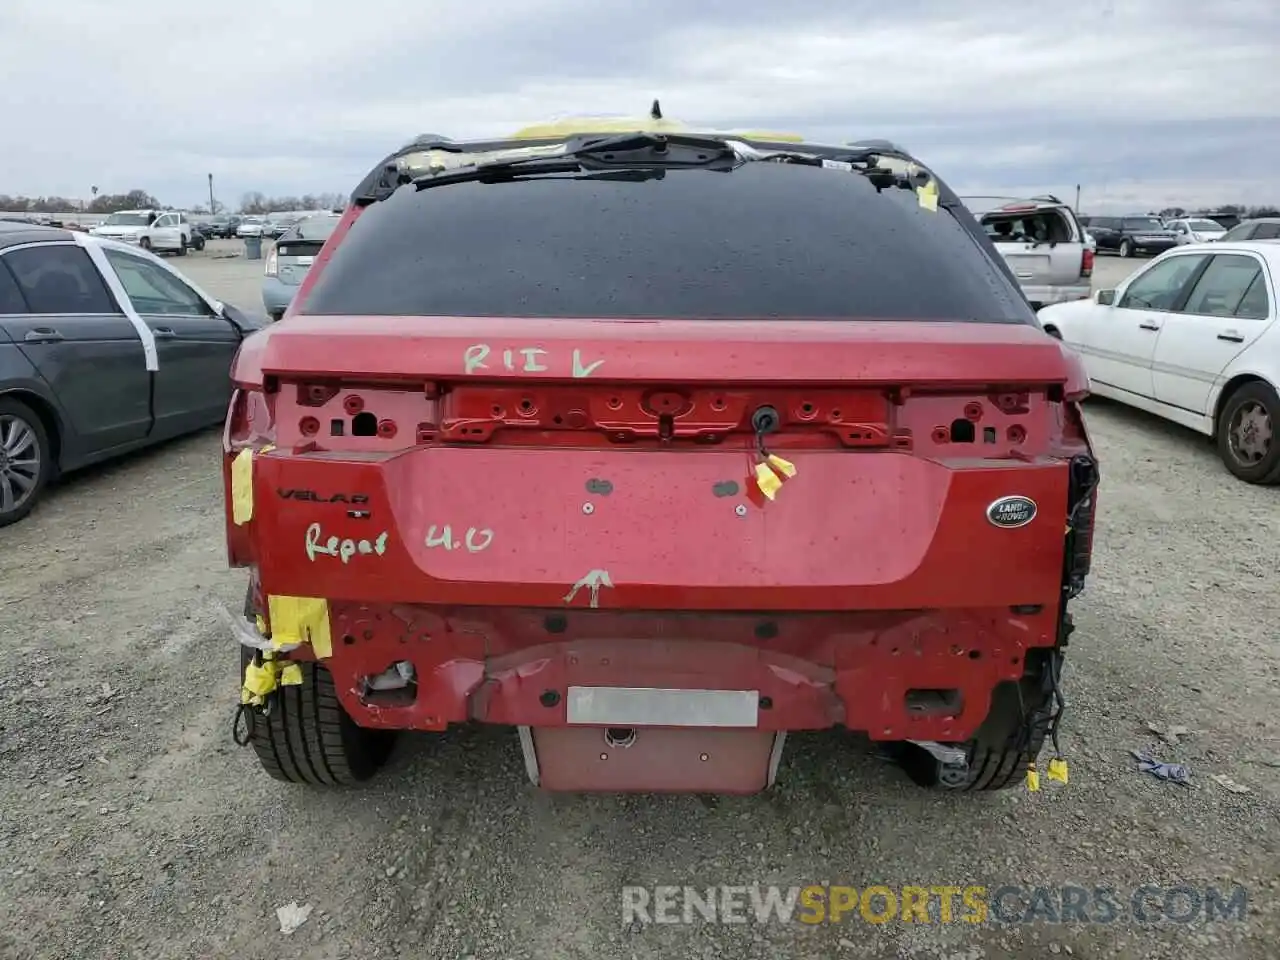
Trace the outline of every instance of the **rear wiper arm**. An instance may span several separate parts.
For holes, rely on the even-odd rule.
[[[420,176],[412,181],[417,190],[463,182],[497,182],[518,177],[597,170],[649,168],[712,168],[735,164],[740,161],[730,145],[716,138],[690,135],[637,132],[592,139],[578,138],[562,153],[553,157],[529,157],[507,161],[498,161]]]

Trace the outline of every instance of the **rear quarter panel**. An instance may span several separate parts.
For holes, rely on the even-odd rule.
[[[0,396],[14,398],[40,408],[40,412],[52,415],[59,440],[60,468],[68,469],[72,467],[77,457],[78,441],[74,434],[67,426],[69,422],[55,394],[26,356],[13,341],[4,327],[0,324]],[[33,397],[36,403],[30,404]]]

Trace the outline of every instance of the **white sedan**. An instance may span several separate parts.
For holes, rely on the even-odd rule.
[[[1166,221],[1165,226],[1174,232],[1179,245],[1187,245],[1197,243],[1215,241],[1221,239],[1226,232],[1226,228],[1216,221],[1203,218],[1184,218]]]
[[[248,216],[242,220],[236,230],[237,237],[242,239],[255,237],[259,238],[263,237],[267,226],[265,218],[256,216]]]
[[[1037,313],[1045,330],[1073,347],[1082,356],[1094,393],[1148,411],[1214,438],[1225,465],[1236,477],[1251,483],[1280,483],[1280,444],[1274,434],[1280,423],[1280,326],[1277,322],[1277,280],[1280,276],[1280,244],[1266,242],[1210,243],[1179,246],[1154,258],[1113,290],[1098,290],[1092,299],[1046,306]]]

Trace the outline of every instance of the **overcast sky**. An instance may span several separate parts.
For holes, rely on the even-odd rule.
[[[458,137],[501,134],[559,114],[642,114],[656,95],[670,118],[722,127],[785,129],[828,141],[887,136],[905,145],[962,193],[1052,191],[1070,199],[1080,183],[1084,211],[1280,201],[1280,0],[503,0],[0,0],[0,193],[87,195],[93,183],[106,193],[141,187],[170,205],[208,203],[206,174],[212,172],[219,199],[237,204],[242,193],[348,192],[377,160],[408,138],[427,131]]]

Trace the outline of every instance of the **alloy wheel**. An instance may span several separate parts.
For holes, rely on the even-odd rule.
[[[1248,400],[1240,405],[1233,415],[1228,430],[1229,449],[1237,462],[1244,466],[1252,466],[1262,461],[1269,453],[1273,432],[1271,418],[1265,406],[1257,400]]]
[[[34,428],[22,418],[12,414],[0,415],[0,513],[10,513],[22,507],[37,488],[42,466],[39,442]]]

